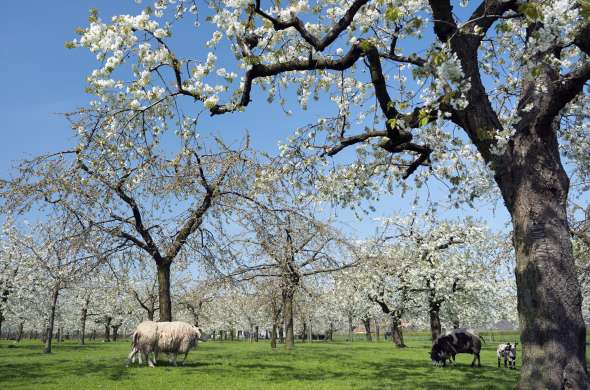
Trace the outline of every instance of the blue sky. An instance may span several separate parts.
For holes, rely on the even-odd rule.
[[[16,161],[43,153],[61,150],[70,146],[73,142],[68,124],[60,113],[71,111],[88,103],[90,97],[83,92],[85,85],[84,77],[97,65],[94,56],[84,49],[69,50],[64,48],[64,42],[75,38],[74,29],[87,23],[88,10],[93,7],[98,9],[102,18],[108,20],[112,14],[130,13],[135,14],[142,10],[131,0],[80,0],[22,1],[3,3],[3,17],[0,32],[5,39],[0,46],[0,82],[2,89],[0,96],[0,115],[2,119],[0,130],[0,174],[3,178],[10,176],[11,168]],[[257,100],[256,95],[254,101],[244,113],[228,115],[206,122],[211,131],[217,131],[228,137],[240,138],[245,130],[250,131],[255,146],[270,151],[276,151],[277,141],[286,137],[297,126],[303,125],[317,113],[327,114],[328,106],[310,104],[310,111],[287,118],[277,104],[269,105],[261,95]],[[378,212],[359,223],[350,211],[339,211],[342,221],[352,226],[361,235],[369,234],[374,228],[371,217],[407,210],[410,200],[386,197],[376,205]],[[502,228],[508,220],[503,205],[500,203],[466,211],[488,221],[497,229]],[[201,43],[209,39],[210,33],[203,28]],[[195,43],[188,42],[181,49],[190,49]]]

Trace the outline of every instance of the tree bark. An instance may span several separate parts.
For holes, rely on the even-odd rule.
[[[511,216],[513,225],[513,239],[516,252],[516,273],[518,309],[523,349],[523,363],[518,389],[556,389],[567,388],[584,389],[588,388],[585,348],[585,326],[581,311],[581,292],[576,273],[566,209],[569,189],[569,179],[561,164],[555,131],[550,128],[537,127],[518,133],[514,140],[511,170],[497,170],[496,178]]]
[[[159,293],[159,322],[167,322],[172,321],[172,314],[171,291],[170,283],[171,263],[169,262],[160,262],[157,266],[158,273]]]
[[[53,333],[55,317],[56,308],[59,295],[59,287],[55,287],[53,291],[52,300],[49,319],[47,329],[47,337],[45,342],[45,346],[43,352],[46,353],[51,353],[52,349],[52,345]]]
[[[353,340],[353,320],[352,315],[348,315],[348,339],[351,343]]]
[[[259,341],[259,326],[257,326],[259,325],[255,326],[255,332],[254,341],[257,342]]]
[[[284,324],[281,324],[278,328],[279,343],[282,344],[284,344],[285,341],[284,336]]]
[[[287,350],[293,349],[294,345],[294,331],[293,308],[293,304],[294,292],[292,288],[287,287],[287,288],[283,290],[283,309],[285,333],[285,346]]]
[[[405,348],[406,346],[404,342],[403,333],[401,326],[401,322],[399,318],[392,316],[391,317],[391,335],[393,344],[398,348]]]

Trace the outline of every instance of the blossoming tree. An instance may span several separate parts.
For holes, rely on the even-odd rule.
[[[463,1],[439,0],[379,0],[299,1],[283,5],[279,2],[216,0],[207,1],[208,9],[200,12],[194,2],[161,0],[137,16],[122,15],[105,24],[93,13],[88,27],[79,30],[81,38],[67,45],[88,47],[102,64],[88,78],[89,90],[114,112],[112,126],[116,129],[124,119],[141,112],[159,119],[164,127],[178,100],[184,97],[201,102],[213,116],[243,110],[254,100],[257,85],[266,89],[272,101],[286,86],[298,89],[297,103],[306,108],[310,97],[319,98],[324,94],[336,104],[336,113],[298,131],[283,150],[286,157],[304,160],[305,164],[293,163],[290,168],[303,172],[312,165],[322,172],[334,166],[324,163],[332,156],[342,164],[329,174],[318,175],[317,188],[338,202],[349,203],[355,196],[373,198],[375,190],[412,176],[419,185],[433,174],[447,181],[457,199],[472,200],[495,183],[511,216],[517,260],[516,272],[523,358],[520,388],[561,388],[564,384],[586,389],[585,327],[581,312],[581,293],[576,277],[566,206],[569,190],[569,176],[563,165],[559,145],[569,147],[575,163],[588,164],[584,154],[574,143],[588,138],[586,111],[590,100],[583,88],[590,77],[590,6],[587,1],[499,0]],[[207,47],[231,50],[238,64],[220,64],[214,52],[183,59],[173,51],[171,18],[199,23],[198,15],[205,15],[217,30],[206,43]],[[342,163],[337,154],[356,144],[357,158]],[[129,72],[117,71],[130,64]],[[479,172],[478,180],[468,179]]]

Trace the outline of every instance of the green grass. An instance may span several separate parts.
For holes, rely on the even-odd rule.
[[[408,348],[401,350],[393,348],[389,342],[336,342],[330,343],[320,342],[297,344],[294,352],[286,352],[282,347],[272,353],[267,340],[256,343],[238,342],[214,342],[200,343],[198,349],[190,353],[185,366],[173,367],[164,362],[156,368],[136,367],[125,368],[125,361],[129,348],[129,342],[108,343],[94,342],[82,347],[71,341],[56,345],[51,355],[41,354],[42,347],[39,341],[25,341],[12,348],[7,347],[13,342],[0,341],[0,389],[194,389],[360,389],[369,390],[392,389],[506,389],[513,388],[518,378],[518,370],[496,369],[495,347],[497,343],[488,339],[481,356],[483,368],[470,368],[472,355],[458,355],[458,363],[455,367],[433,368],[428,357],[430,343],[428,336],[407,336]]]

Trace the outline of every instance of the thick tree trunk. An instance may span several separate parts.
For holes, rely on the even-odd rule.
[[[147,310],[147,318],[149,321],[153,321],[154,319],[154,314],[155,310]]]
[[[80,340],[80,344],[83,345],[85,344],[85,332],[86,328],[87,312],[87,306],[84,306],[81,311],[81,327]]]
[[[47,329],[47,337],[45,341],[45,346],[43,352],[46,353],[51,353],[52,349],[52,345],[53,333],[55,317],[56,308],[59,295],[59,288],[55,288],[53,292],[49,319]]]
[[[538,127],[519,132],[514,141],[510,169],[497,170],[496,177],[512,219],[513,227],[513,239],[517,258],[516,273],[519,317],[523,350],[523,362],[518,389],[560,389],[565,388],[584,389],[588,388],[585,348],[585,326],[581,311],[581,294],[575,266],[566,209],[569,189],[569,179],[561,164],[554,129]]]
[[[255,334],[254,338],[255,342],[258,342],[259,340],[259,326],[255,326]]]
[[[285,346],[287,350],[293,349],[295,340],[294,331],[293,305],[294,292],[292,288],[288,287],[283,290],[283,318],[285,330]]]
[[[392,316],[391,319],[391,335],[393,344],[398,348],[405,348],[406,346],[404,342],[403,333],[401,326],[401,322],[399,318]]]
[[[362,321],[365,328],[366,341],[372,342],[371,327],[371,323],[370,325],[371,319],[369,318],[363,318]]]
[[[285,343],[284,334],[284,326],[285,325],[281,324],[278,329],[279,342],[280,344],[284,344]]]
[[[159,263],[157,267],[158,272],[159,294],[159,322],[167,322],[172,321],[171,285],[170,284],[171,263],[167,262]]]

